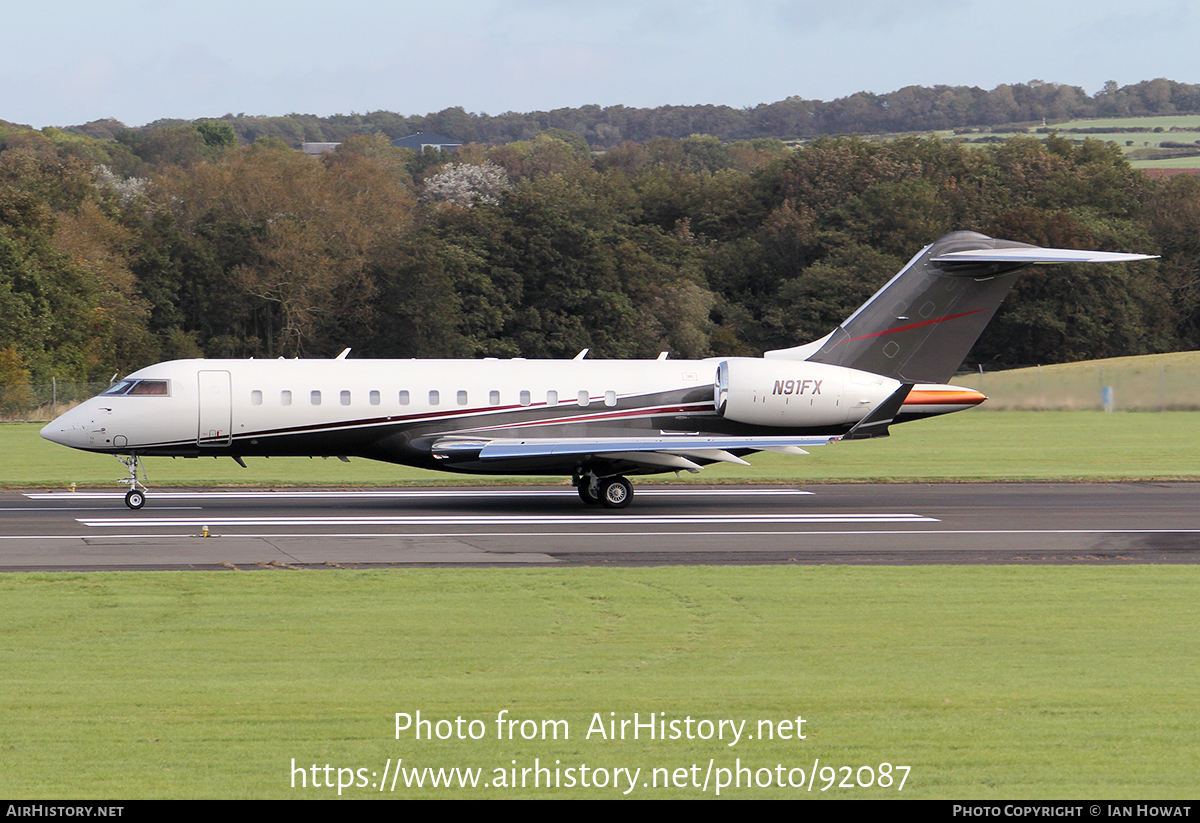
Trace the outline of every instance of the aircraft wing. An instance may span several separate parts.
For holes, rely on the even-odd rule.
[[[838,440],[840,436],[758,436],[750,437],[672,435],[653,437],[535,438],[497,438],[445,437],[434,443],[432,448],[435,456],[476,454],[479,460],[494,460],[557,456],[587,455],[593,458],[633,462],[656,468],[698,471],[702,468],[697,459],[709,462],[728,462],[748,465],[744,460],[732,454],[731,450],[775,451],[792,454],[807,454],[802,448],[822,445]]]

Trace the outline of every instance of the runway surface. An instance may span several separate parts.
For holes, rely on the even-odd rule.
[[[0,571],[231,568],[441,565],[868,564],[1200,563],[1200,483],[1127,483],[1123,484],[941,484],[817,485],[808,488],[639,486],[631,507],[617,511],[583,505],[570,487],[392,489],[371,491],[152,491],[142,511],[127,510],[118,491],[34,493],[0,492]]]

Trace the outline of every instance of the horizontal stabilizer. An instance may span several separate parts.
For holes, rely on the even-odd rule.
[[[1157,255],[1138,254],[1068,249],[1051,249],[1035,247],[1020,248],[979,249],[946,253],[930,259],[934,264],[953,263],[973,264],[993,262],[997,263],[1030,264],[1133,262],[1158,258]]]

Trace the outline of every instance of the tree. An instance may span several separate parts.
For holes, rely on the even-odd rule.
[[[507,174],[500,166],[489,161],[482,164],[452,163],[436,175],[426,181],[421,200],[425,202],[442,202],[455,206],[469,208],[477,203],[498,204],[502,193],[512,187]]]
[[[223,121],[213,120],[202,120],[196,122],[194,126],[206,146],[218,153],[237,146],[237,136],[231,125]]]
[[[30,384],[30,372],[15,347],[0,348],[0,415],[10,416],[28,411],[36,406],[36,399]]]
[[[265,354],[302,354],[325,344],[324,328],[337,328],[344,318],[357,316],[361,324],[373,287],[369,274],[372,255],[412,228],[414,199],[389,158],[349,152],[323,163],[265,138],[215,164],[203,164],[173,178],[163,189],[164,201],[170,204],[185,247],[192,249],[190,266],[199,265],[209,283],[204,292],[231,293],[218,317],[226,333],[209,326],[212,342],[231,334],[251,345],[250,338],[258,338]]]

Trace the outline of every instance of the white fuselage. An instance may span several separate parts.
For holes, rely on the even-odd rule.
[[[447,437],[559,438],[701,433],[740,436],[774,433],[837,435],[853,425],[897,389],[898,381],[851,369],[802,361],[725,358],[695,361],[515,360],[186,360],[161,363],[133,373],[106,392],[63,414],[42,431],[46,439],[89,451],[149,455],[272,455],[357,456],[435,468],[487,471],[478,465],[449,465],[433,460],[433,444]],[[498,471],[522,470],[508,461],[495,464]],[[923,414],[938,413],[972,405],[959,406],[923,410]],[[714,388],[722,368],[728,376],[723,387]],[[529,469],[546,470],[544,459]]]

